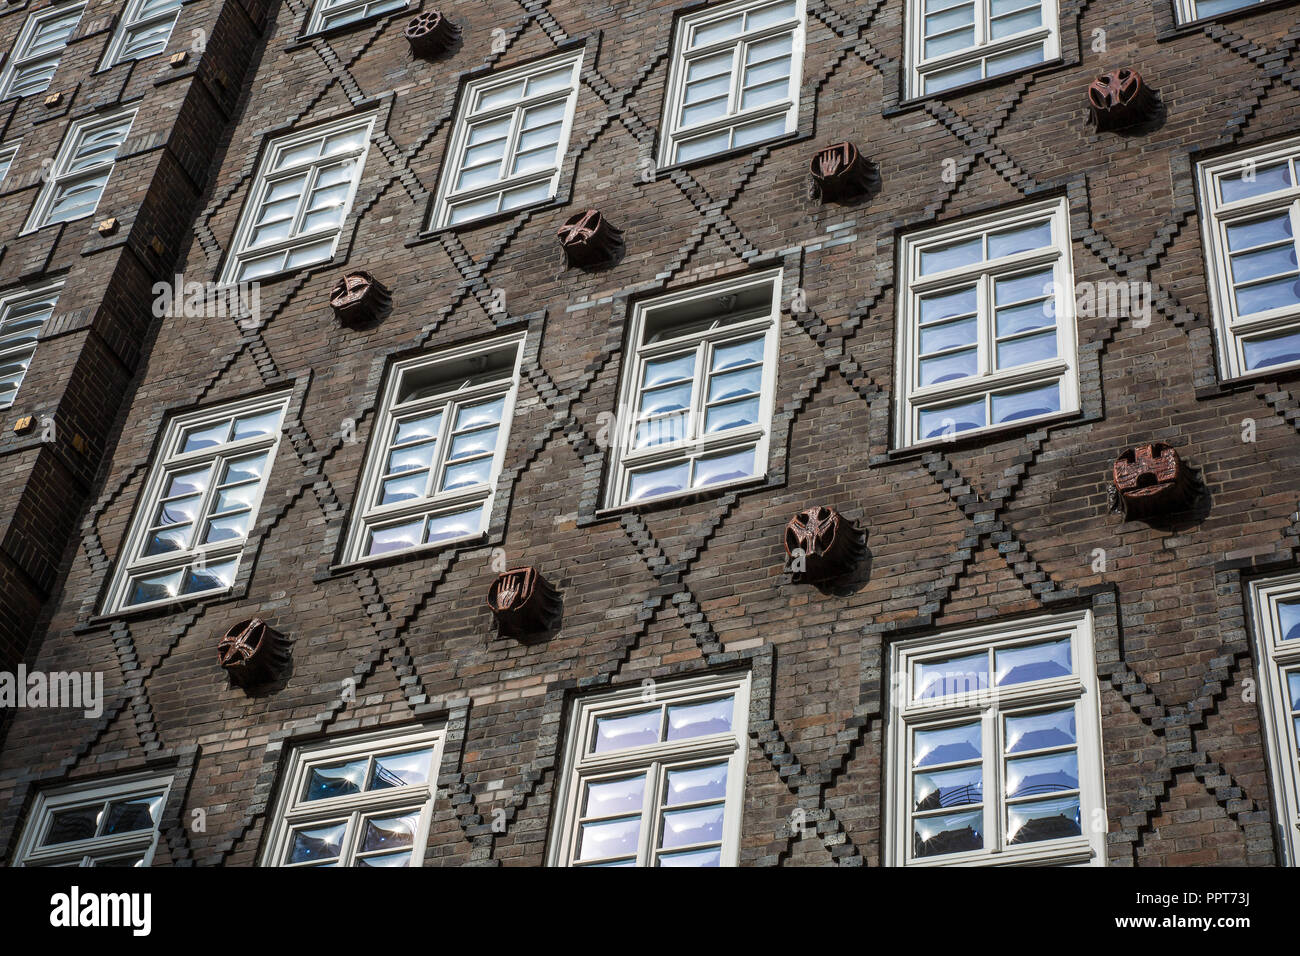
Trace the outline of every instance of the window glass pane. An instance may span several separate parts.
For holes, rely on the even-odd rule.
[[[1005,736],[1007,753],[1017,753],[1077,743],[1074,708],[1070,708],[1042,713],[1008,715],[1005,719]]]
[[[983,810],[976,810],[962,813],[940,815],[913,819],[913,856],[926,857],[983,848]]]
[[[1248,315],[1279,308],[1291,308],[1300,303],[1300,279],[1293,276],[1278,280],[1273,280],[1246,287],[1239,287],[1235,291],[1238,315]]]
[[[178,591],[182,572],[177,570],[159,574],[138,577],[132,583],[126,605],[141,604],[175,597]]]
[[[1279,601],[1277,607],[1280,627],[1279,634],[1281,640],[1300,640],[1300,600]]]
[[[933,93],[957,87],[967,83],[974,82],[982,78],[981,64],[978,62],[970,64],[966,64],[940,71],[936,71],[925,76],[924,81],[924,88],[926,93]]]
[[[209,563],[205,566],[195,565],[187,569],[182,586],[182,593],[191,594],[231,587],[239,558],[233,558],[225,561]]]
[[[573,65],[566,65],[532,77],[527,80],[527,94],[530,97],[559,90],[572,85]]]
[[[338,763],[314,767],[308,772],[302,799],[310,801],[361,792],[368,763],[367,759],[363,757]]]
[[[107,817],[102,830],[102,836],[153,828],[158,821],[162,805],[163,797],[158,795],[115,801],[109,805]]]
[[[169,509],[173,508],[177,509],[177,517],[170,520],[184,520],[193,514],[184,504],[185,496],[199,496],[207,487],[211,466],[206,464],[201,467],[173,473],[169,475],[163,491],[163,499],[181,498],[184,500],[169,502],[165,507]]]
[[[423,497],[426,495],[428,484],[428,472],[416,472],[411,474],[384,480],[381,484],[379,502],[381,506]]]
[[[746,400],[710,407],[706,413],[705,424],[705,434],[711,434],[734,428],[752,426],[759,422],[759,402],[758,397]]]
[[[297,863],[319,861],[336,858],[340,855],[346,824],[342,822],[335,824],[299,830],[294,834],[289,850],[287,863]]]
[[[980,759],[982,755],[982,736],[981,723],[976,721],[949,727],[916,730],[913,734],[913,767],[922,767]]]
[[[1054,300],[1048,299],[997,310],[996,315],[996,335],[1000,337],[1012,335],[1038,328],[1055,325]],[[1008,363],[1000,361],[1000,365],[1006,367]],[[1053,348],[1052,355],[1056,354]]]
[[[682,490],[686,487],[689,465],[685,463],[677,463],[665,467],[645,469],[630,474],[628,490],[628,501],[634,501]]]
[[[1050,219],[1040,222],[1031,224],[1004,231],[990,233],[988,237],[988,258],[991,259],[1052,246],[1052,233]]]
[[[741,451],[716,457],[699,459],[696,463],[692,487],[699,487],[754,476],[754,448],[749,448]]]
[[[1048,414],[1060,410],[1059,385],[1054,382],[1048,385],[1019,391],[992,395],[993,423],[1003,423]]]
[[[725,807],[722,803],[708,806],[684,810],[667,811],[663,815],[663,827],[660,842],[660,848],[668,849],[702,843],[721,841]]]
[[[952,292],[945,292],[923,297],[920,301],[920,322],[925,324],[959,316],[973,315],[977,308],[977,289],[974,285]]]
[[[974,318],[940,324],[924,326],[919,336],[920,354],[927,355],[961,346],[972,346],[976,344],[978,336],[977,324]]]
[[[358,867],[409,867],[411,852],[404,852],[383,854],[358,858],[354,865]]]
[[[792,1],[788,2],[775,3],[747,12],[745,27],[746,31],[754,31],[792,19],[796,16],[796,4]]]
[[[1225,230],[1228,248],[1233,252],[1265,244],[1291,239],[1293,235],[1289,214],[1284,213],[1227,225]]]
[[[426,542],[430,543],[472,536],[480,533],[482,517],[482,505],[465,511],[429,517]]]
[[[676,159],[680,162],[686,162],[726,150],[730,142],[730,134],[726,129],[688,140],[682,141],[678,147]]]
[[[914,684],[915,699],[927,699],[956,694],[975,693],[986,689],[989,685],[987,652],[982,652],[934,661],[915,663]]]
[[[762,374],[761,365],[733,372],[711,375],[707,401],[716,402],[756,393],[761,390]]]
[[[590,822],[581,824],[578,849],[578,860],[582,861],[610,857],[635,854],[638,847],[641,818],[637,816],[621,819]]]
[[[666,774],[666,788],[665,803],[669,806],[715,799],[720,800],[725,799],[727,786],[728,764],[724,762],[706,766],[669,770]]]
[[[983,800],[982,779],[982,767],[979,763],[968,766],[928,773],[916,773],[913,778],[913,811],[927,811],[979,803]]]
[[[1081,833],[1080,807],[1079,797],[1075,796],[1062,799],[1022,803],[1009,806],[1007,812],[1007,843],[1013,845],[1076,836]]]
[[[710,371],[715,372],[752,363],[759,363],[763,362],[764,338],[763,336],[739,342],[731,342],[714,347]]]
[[[487,483],[491,476],[492,458],[480,458],[467,462],[448,465],[444,470],[444,475],[440,491],[450,491]]]
[[[1054,297],[1056,289],[1053,269],[1048,268],[1043,270],[996,279],[994,299],[998,307],[1031,300],[1040,300],[1046,297]],[[1049,305],[1044,305],[1039,308],[1047,309]],[[1048,312],[1049,316],[1055,312]]]
[[[612,780],[593,781],[586,784],[586,794],[581,815],[588,817],[603,817],[638,812],[642,809],[645,786],[645,774]]]
[[[646,416],[668,412],[689,409],[693,390],[693,382],[644,391],[639,410],[642,416]]]
[[[786,130],[786,113],[782,112],[776,116],[751,123],[740,125],[735,127],[732,140],[732,147],[738,148],[760,142],[783,134]]]
[[[374,790],[423,784],[428,781],[433,751],[430,747],[425,749],[376,757],[374,763],[367,789]]]
[[[366,819],[361,839],[360,852],[394,849],[413,845],[419,818],[419,812],[397,816]]]
[[[1043,62],[1044,58],[1044,46],[1040,43],[1031,47],[1002,55],[989,57],[986,62],[987,75],[991,77],[1003,73],[1025,68]]]
[[[926,275],[936,273],[944,270],[978,263],[983,260],[982,239],[979,236],[944,245],[923,249],[920,254],[920,275]]]
[[[964,49],[974,45],[974,27],[968,27],[928,38],[925,42],[925,57],[929,58]],[[934,25],[927,22],[927,30],[933,29]]]
[[[680,413],[660,416],[637,424],[634,444],[635,448],[648,447],[684,440],[686,433],[687,413]]]
[[[664,867],[719,867],[721,855],[719,849],[705,849],[675,853],[668,853],[660,855],[658,859],[658,865]]]
[[[1291,171],[1288,162],[1279,162],[1263,166],[1249,163],[1240,172],[1220,177],[1220,183],[1222,202],[1226,204],[1292,187]]]
[[[89,806],[57,811],[52,814],[50,825],[41,844],[46,846],[86,839],[96,836],[98,823],[103,807],[97,803]]]
[[[1006,369],[1041,361],[1049,360],[1057,356],[1056,336],[1054,330],[1041,334],[1004,341],[997,344],[997,368]],[[998,416],[1005,414],[1006,404],[1000,405],[995,402],[994,410],[995,420],[1009,420]],[[1024,414],[1034,414],[1032,411]],[[1055,386],[1050,390],[1055,391]]]
[[[996,683],[1003,686],[1070,675],[1072,671],[1071,656],[1071,638],[1067,636],[1058,640],[1013,647],[998,648],[995,652]]]
[[[243,439],[272,434],[278,431],[282,410],[277,408],[269,411],[236,419],[232,439],[237,441]]]
[[[671,705],[668,709],[668,723],[666,740],[671,741],[730,731],[735,698],[728,697],[717,700],[695,703]]]
[[[1287,676],[1290,707],[1293,711],[1300,711],[1300,671],[1290,671]],[[1296,739],[1300,740],[1300,736]]]
[[[499,397],[488,401],[462,407],[457,414],[455,427],[458,431],[490,424],[496,424],[500,422],[503,414],[505,401],[505,397]]]
[[[652,387],[685,379],[692,379],[694,374],[695,353],[691,352],[684,355],[661,359],[648,360],[645,364],[642,382],[642,387]]]
[[[990,23],[990,37],[995,40],[1005,38],[1024,31],[1042,26],[1041,12],[1037,7],[1016,14],[995,18]]]
[[[701,25],[694,30],[692,46],[701,46],[738,36],[743,28],[742,17],[739,13],[722,19]]]
[[[449,452],[448,459],[454,461],[474,455],[488,454],[495,451],[499,429],[496,425],[457,435],[453,440]]]
[[[922,359],[919,366],[920,370],[919,383],[922,387],[959,379],[977,374],[977,352],[973,349]]]
[[[640,746],[658,742],[660,738],[660,709],[657,707],[629,714],[597,718],[595,722],[595,736],[592,752],[597,753]]]
[[[919,414],[919,430],[923,439],[938,438],[985,425],[985,407],[983,398],[948,405],[922,409]]]
[[[1078,763],[1077,754],[1074,750],[1061,753],[1009,760],[1007,764],[1006,795],[1010,797],[1021,797],[1079,788]]]
[[[1295,245],[1288,241],[1282,244],[1232,256],[1230,260],[1232,279],[1236,283],[1241,283],[1257,279],[1295,273],[1297,266]]]

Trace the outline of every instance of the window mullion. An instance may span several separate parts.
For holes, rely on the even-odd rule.
[[[323,163],[320,159],[312,164],[304,183],[303,190],[299,198],[299,202],[291,226],[290,232],[284,241],[288,242],[300,238],[310,202],[310,198],[315,187]]]
[[[653,864],[653,850],[659,819],[659,801],[661,794],[660,777],[666,772],[661,762],[653,760],[646,769],[641,839],[638,849],[637,866],[647,867]],[[574,807],[580,810],[580,802]],[[577,795],[580,801],[581,793]]]
[[[430,483],[425,497],[431,499],[436,497],[436,490],[442,477],[442,473],[447,463],[453,422],[461,404],[454,400],[447,400],[441,407],[442,417],[430,469]]]

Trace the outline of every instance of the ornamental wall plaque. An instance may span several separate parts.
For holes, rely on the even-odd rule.
[[[623,248],[623,233],[609,222],[598,210],[588,209],[569,218],[555,231],[566,258],[566,266],[589,267],[612,262]]]
[[[1129,448],[1117,458],[1113,467],[1113,489],[1111,493],[1113,504],[1129,518],[1142,517],[1181,510],[1190,505],[1195,493],[1195,484],[1189,467],[1185,464],[1172,446],[1161,442]]]
[[[234,682],[244,687],[254,686],[267,683],[283,675],[287,669],[290,661],[290,643],[285,637],[257,617],[233,624],[220,639],[217,651],[218,661]]]
[[[404,35],[407,39],[415,56],[425,59],[433,59],[449,51],[460,36],[460,28],[438,11],[426,11],[415,17],[404,30]]]
[[[797,513],[786,526],[784,537],[785,550],[789,558],[789,568],[799,579],[813,582],[829,580],[850,573],[865,553],[866,534],[832,508],[818,505]]]
[[[1096,77],[1088,87],[1089,121],[1099,131],[1123,129],[1140,123],[1153,117],[1156,107],[1156,97],[1136,70],[1122,68]]]
[[[368,272],[359,271],[346,274],[340,278],[331,291],[330,303],[339,322],[350,325],[365,324],[377,320],[391,304],[391,295],[388,289]]]
[[[508,570],[500,574],[490,587],[487,602],[495,617],[502,635],[520,638],[542,634],[552,630],[558,625],[562,604],[559,593],[548,583],[536,569],[530,566]]]
[[[841,142],[822,149],[815,155],[810,164],[812,180],[810,190],[811,198],[824,202],[854,197],[867,192],[871,181],[870,168],[854,144],[847,142]]]

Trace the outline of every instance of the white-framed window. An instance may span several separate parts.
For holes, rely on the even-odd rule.
[[[1296,266],[1300,237],[1300,137],[1198,163],[1203,235],[1207,262],[1207,277],[1218,345],[1220,374],[1228,380],[1261,370],[1300,363],[1300,267]]]
[[[888,746],[890,865],[1105,864],[1106,819],[1091,611],[1083,611],[1000,625],[981,626],[903,642],[891,648],[891,673],[898,698],[891,710]]]
[[[1186,23],[1253,6],[1269,0],[1175,0],[1179,23]]]
[[[116,29],[101,68],[106,69],[118,63],[148,58],[164,52],[180,13],[183,0],[129,0]]]
[[[312,33],[322,31],[341,26],[384,13],[406,9],[409,0],[318,0],[313,9],[307,32]]]
[[[0,296],[0,408],[6,408],[12,405],[28,369],[37,346],[37,338],[45,322],[53,313],[63,283],[57,283],[36,289],[20,289]]]
[[[283,135],[268,146],[243,212],[233,246],[222,273],[222,283],[255,281],[275,274],[327,261],[334,256],[344,223],[350,211],[364,166],[375,118],[373,114],[353,117],[306,131]]]
[[[37,198],[24,229],[28,232],[56,223],[73,221],[93,215],[112,174],[119,150],[129,134],[136,112],[134,108],[104,116],[98,116],[74,122],[66,134],[51,168],[49,177]]]
[[[56,71],[64,49],[77,26],[84,10],[86,3],[80,2],[51,8],[33,13],[28,18],[14,45],[0,78],[0,100],[37,94],[47,89]]]
[[[289,756],[260,862],[261,866],[291,866],[422,867],[430,818],[435,800],[445,734],[441,728],[419,727],[400,731],[388,730],[295,747]]]
[[[902,238],[899,273],[905,279],[899,294],[897,380],[901,385],[895,418],[899,446],[949,440],[958,433],[997,428],[1017,422],[1077,411],[1079,407],[1074,289],[1067,203],[1061,198],[924,230]]]
[[[524,338],[522,334],[399,361],[389,375],[359,491],[344,560],[358,560],[480,536],[486,530],[508,438],[519,381]]]
[[[572,706],[563,775],[555,790],[561,803],[551,837],[548,865],[557,866],[737,866],[746,764],[750,677],[746,674],[666,681],[577,699]]]
[[[931,94],[1019,70],[1053,59],[1059,55],[1059,20],[1056,0],[908,0],[908,24],[909,96]]]
[[[607,501],[609,507],[653,500],[760,478],[766,475],[778,356],[781,274],[776,270],[676,293],[639,303],[633,311],[626,365],[623,374]]]
[[[575,51],[472,81],[463,90],[454,131],[446,153],[433,219],[433,228],[456,225],[551,200],[556,194],[576,106],[583,50]]]
[[[21,140],[20,142],[0,147],[0,184],[3,184],[4,181],[21,144]]]
[[[134,774],[128,776],[65,787],[37,794],[15,857],[17,866],[61,866],[146,867],[150,865],[157,845],[161,818],[173,777],[169,774]]]
[[[1261,692],[1259,699],[1264,718],[1264,726],[1272,779],[1275,820],[1285,865],[1300,866],[1300,573],[1281,577],[1252,583],[1250,589],[1254,622],[1255,646]]]
[[[157,460],[151,469],[138,508],[120,554],[114,582],[106,603],[106,613],[141,608],[223,591],[233,584],[247,536],[254,524],[279,442],[288,395],[280,394],[173,417],[165,429]]]
[[[747,0],[710,8],[678,19],[673,45],[675,51],[667,86],[659,159],[661,167],[689,161],[753,145],[794,132],[798,124],[798,102],[805,37],[805,0]]]

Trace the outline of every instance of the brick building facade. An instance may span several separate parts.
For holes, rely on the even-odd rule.
[[[36,672],[103,672],[104,712],[16,708],[0,756],[0,847],[9,866],[74,859],[202,866],[298,863],[887,865],[991,862],[1272,866],[1295,862],[1299,630],[1300,308],[1294,231],[1300,212],[1300,25],[1294,3],[985,2],[486,2],[445,6],[284,1],[262,14],[238,3],[185,3],[164,55],[96,73],[118,6],[93,0],[54,75],[67,108],[31,96],[3,105],[24,143],[4,185],[0,287],[67,276],[9,416],[55,411],[58,442],[4,433],[6,654]],[[52,155],[71,121],[144,97],[94,218],[20,235],[43,179],[36,149]],[[290,665],[244,687],[217,664],[218,640],[255,617],[288,640]],[[174,272],[190,283],[255,283],[256,307],[229,316],[180,301],[152,321],[153,284]],[[567,260],[556,230],[593,209],[622,235],[595,264]],[[539,618],[496,619],[486,599],[503,572],[532,567]],[[857,146],[849,192],[810,191],[810,160],[839,141]],[[335,283],[363,270],[392,297],[374,316],[338,315]],[[1165,485],[1151,445],[1185,472],[1156,506],[1116,493],[1116,458],[1133,448],[1130,491]],[[817,577],[828,511],[786,542],[793,515],[834,508],[844,574]],[[77,810],[134,807],[134,824],[76,826]],[[1088,85],[1108,71],[1113,96],[1090,125]],[[168,62],[207,23],[207,47],[178,68]],[[17,42],[22,15],[0,16],[0,45]],[[1138,97],[1124,68],[1138,71],[1154,98]]]

